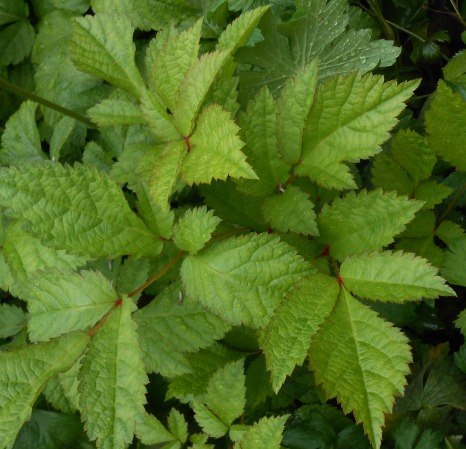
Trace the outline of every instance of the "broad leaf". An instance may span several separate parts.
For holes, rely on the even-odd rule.
[[[94,123],[95,122],[100,127],[124,125],[133,125],[145,123],[142,114],[141,108],[133,102],[123,98],[111,98],[104,100],[87,111],[88,114]]]
[[[206,405],[195,400],[190,403],[190,405],[194,412],[194,417],[198,424],[202,429],[205,433],[215,438],[219,438],[225,435],[228,431],[228,426],[221,421]]]
[[[0,352],[0,403],[0,448],[5,449],[11,449],[17,434],[23,424],[31,415],[32,406],[44,384],[55,374],[66,370],[77,360],[88,344],[89,338],[82,333],[68,335],[59,339],[37,345],[27,345],[12,351],[4,351]]]
[[[11,64],[17,64],[25,59],[30,53],[34,42],[35,34],[33,26],[26,20],[20,20],[4,27],[0,31],[0,44],[2,51],[0,54],[0,66],[7,66]]]
[[[286,376],[291,374],[296,365],[301,365],[304,361],[308,352],[311,341],[334,307],[340,288],[335,279],[323,274],[315,274],[307,277],[298,282],[287,295],[284,302],[278,307],[269,324],[260,331],[260,345],[265,353],[267,368],[271,373],[273,387],[276,392],[285,380]]]
[[[409,97],[420,82],[414,81],[397,84],[393,81],[384,83],[383,77],[369,74],[362,77],[359,72],[346,76],[338,76],[331,79],[319,89],[314,105],[310,113],[304,135],[301,162],[296,169],[297,174],[306,175],[326,188],[349,189],[357,186],[345,162],[357,162],[362,159],[366,159],[381,151],[380,145],[390,137],[389,132],[396,124],[396,117],[405,107],[404,103]]]
[[[135,46],[132,39],[133,29],[131,23],[124,15],[108,14],[97,14],[93,16],[78,17],[74,20],[72,39],[70,44],[71,56],[73,62],[78,69],[89,74],[103,79],[128,91],[138,98],[143,86],[143,81],[134,61]]]
[[[4,339],[13,336],[21,331],[26,325],[27,321],[26,317],[26,313],[20,308],[16,306],[5,303],[0,305],[0,339]]]
[[[426,260],[411,253],[385,251],[348,257],[343,262],[340,268],[340,274],[345,286],[357,296],[373,300],[378,300],[401,303],[426,298],[436,298],[440,296],[455,296],[454,291],[446,285],[444,279],[437,275],[438,270],[429,264]]]
[[[83,330],[93,325],[114,305],[117,298],[111,283],[100,272],[88,271],[83,271],[79,274],[69,271],[61,272],[57,270],[48,270],[30,276],[29,281],[19,289],[18,296],[28,302],[28,307],[30,318],[28,326],[30,339],[34,341],[47,340],[72,331]]]
[[[7,209],[8,214],[26,223],[31,232],[51,241],[54,246],[76,253],[90,255],[96,257],[102,256],[113,258],[123,254],[152,255],[160,251],[161,243],[145,226],[141,220],[132,212],[122,192],[113,180],[91,168],[80,165],[72,167],[49,163],[44,165],[27,165],[20,168],[0,169],[0,204]]]
[[[284,429],[285,423],[289,417],[289,414],[276,417],[267,417],[262,419],[249,428],[241,440],[235,444],[234,449],[279,449],[282,438],[282,434]]]
[[[411,356],[407,338],[390,324],[378,317],[376,313],[359,302],[343,288],[330,318],[325,322],[310,349],[310,361],[317,383],[322,385],[329,398],[336,397],[346,414],[353,412],[358,422],[362,422],[366,433],[374,448],[380,448],[385,413],[392,411],[395,395],[401,395],[406,382],[405,377],[409,372]]]
[[[318,219],[321,240],[330,246],[330,253],[335,257],[340,260],[349,255],[378,249],[393,242],[393,237],[405,229],[405,224],[414,219],[414,213],[421,209],[422,203],[403,196],[397,196],[392,192],[384,193],[380,190],[369,192],[363,191],[357,194],[352,191],[344,197],[336,199],[331,205],[325,205],[320,212]]]
[[[97,440],[97,446],[103,449],[124,449],[132,441],[136,423],[136,418],[144,412],[145,394],[146,390],[144,386],[148,381],[144,368],[136,330],[136,326],[131,317],[136,307],[129,297],[124,297],[120,306],[116,307],[102,326],[93,337],[80,373],[80,389],[81,397],[80,410],[82,418],[85,422],[85,428],[91,440]]]
[[[188,256],[184,261],[181,270],[182,280],[189,298],[196,300],[232,324],[244,324],[254,327],[259,327],[267,322],[289,288],[303,276],[312,272],[311,268],[292,248],[275,237],[264,234],[250,234],[245,236],[214,243],[197,254]]]
[[[144,354],[144,361],[149,371],[155,371],[167,377],[171,377],[191,372],[190,364],[186,358],[186,354],[206,347],[222,337],[229,327],[223,320],[207,311],[199,304],[183,298],[183,294],[176,282],[164,290],[148,305],[135,313],[134,318],[138,325],[141,347]]]

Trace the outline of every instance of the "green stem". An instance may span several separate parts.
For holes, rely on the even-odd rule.
[[[422,37],[403,27],[397,24],[386,19],[385,19],[387,23],[396,28],[414,37],[424,43],[426,40],[422,38]]]
[[[463,25],[466,25],[466,24],[462,17],[457,5],[455,1],[451,0],[450,0],[450,4],[451,4],[454,10],[456,15]]]
[[[390,21],[386,19],[383,15],[379,5],[378,2],[372,1],[373,0],[368,0],[368,4],[369,4],[371,10],[381,24],[384,29],[387,38],[394,41],[396,40],[396,37],[392,29],[389,25],[393,25]]]
[[[0,77],[0,87],[17,95],[22,97],[27,98],[49,108],[68,116],[73,118],[83,123],[90,128],[95,128],[95,125],[86,117],[80,114],[59,105],[34,94],[18,86],[11,83]]]
[[[444,212],[438,219],[436,222],[435,229],[437,229],[440,224],[444,221],[456,205],[460,199],[462,195],[466,189],[466,183],[463,184],[463,185],[459,187],[454,197],[448,207]]]

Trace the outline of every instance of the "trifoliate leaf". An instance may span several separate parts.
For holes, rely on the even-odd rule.
[[[305,359],[313,337],[331,312],[337,299],[340,288],[335,279],[323,274],[315,274],[307,277],[298,282],[287,295],[284,302],[277,308],[269,324],[261,330],[260,339],[260,345],[265,353],[267,368],[271,373],[273,389],[277,392],[285,380],[286,376],[291,374],[296,365],[301,365]]]
[[[136,434],[141,443],[148,445],[152,445],[164,443],[176,440],[176,437],[169,432],[156,417],[148,413],[143,413],[142,415],[137,417],[136,424]]]
[[[353,412],[357,422],[362,422],[364,429],[374,449],[380,448],[385,413],[391,412],[395,395],[401,395],[406,382],[405,377],[410,371],[408,364],[412,361],[408,340],[400,331],[387,322],[378,317],[376,313],[359,302],[343,289],[331,316],[324,324],[311,346],[310,353],[310,361],[317,383],[322,385],[328,398],[337,398],[345,413]]]
[[[425,137],[411,130],[400,130],[393,138],[391,142],[392,155],[395,161],[409,173],[416,187],[422,181],[428,178],[431,174],[436,161],[436,157],[428,145]]]
[[[21,20],[4,27],[0,32],[0,44],[2,51],[0,54],[0,66],[7,66],[11,64],[17,64],[27,57],[30,53],[34,42],[35,34],[33,26],[26,20]]]
[[[356,184],[345,162],[357,162],[362,159],[366,159],[380,151],[380,145],[390,137],[389,131],[398,123],[396,117],[405,107],[405,102],[420,82],[413,81],[397,84],[392,81],[384,83],[383,77],[369,74],[362,77],[359,72],[346,76],[338,76],[325,83],[319,90],[313,107],[310,113],[304,136],[301,163],[296,169],[296,174],[310,176],[312,180],[327,188],[348,189],[355,188]]]
[[[282,434],[284,429],[285,423],[289,417],[289,414],[276,417],[267,417],[263,418],[248,429],[241,440],[235,444],[234,449],[280,449],[280,444],[282,440]]]
[[[340,276],[343,280],[345,286],[357,296],[367,299],[401,303],[426,298],[436,298],[440,296],[455,296],[454,291],[446,285],[444,279],[437,275],[438,270],[429,264],[426,260],[411,253],[385,251],[348,257],[342,263],[340,269]]]
[[[425,117],[426,129],[428,134],[427,139],[429,145],[434,152],[461,171],[466,171],[466,129],[462,126],[466,113],[466,105],[461,96],[457,93],[453,93],[449,87],[441,80],[430,104],[430,108],[426,112]],[[451,132],[453,128],[456,132]]]
[[[101,127],[125,125],[145,124],[141,109],[138,105],[128,99],[118,98],[110,98],[104,100],[87,111],[88,114],[94,123]]]
[[[210,183],[214,178],[223,180],[230,176],[234,178],[245,178],[254,179],[258,177],[247,162],[245,155],[240,151],[244,144],[237,135],[239,128],[231,118],[230,114],[217,105],[212,105],[205,108],[200,115],[196,130],[189,139],[188,154],[183,163],[182,171],[184,180],[189,184]]]
[[[276,104],[268,89],[262,89],[253,101],[248,103],[246,112],[242,115],[240,120],[242,135],[246,145],[244,151],[247,156],[249,161],[257,174],[259,179],[252,182],[248,181],[239,183],[240,190],[256,196],[264,196],[276,191],[278,186],[286,181],[289,177],[289,167],[281,158],[277,146],[276,128],[277,122]]]
[[[73,167],[51,164],[24,166],[20,168],[3,168],[0,172],[0,202],[10,215],[18,218],[28,226],[28,230],[52,242],[55,247],[66,249],[74,253],[113,258],[123,254],[148,255],[156,254],[161,248],[160,240],[151,234],[140,219],[132,212],[121,190],[110,177],[91,168],[80,165]]]
[[[184,260],[181,270],[181,275],[188,297],[199,302],[232,324],[245,324],[256,328],[268,322],[271,315],[283,298],[287,290],[303,276],[312,272],[311,268],[290,246],[267,234],[250,234],[245,236],[234,238],[221,242],[216,242],[195,255],[190,255]]]
[[[102,326],[92,338],[89,349],[84,359],[80,375],[81,382],[80,387],[81,399],[80,410],[87,434],[91,440],[97,440],[97,446],[103,449],[124,449],[133,439],[137,417],[144,413],[145,395],[146,391],[144,386],[148,381],[144,368],[135,325],[130,315],[137,309],[129,297],[124,297],[120,306],[115,308]]]
[[[107,14],[97,14],[93,16],[77,17],[73,23],[73,32],[70,44],[71,58],[76,67],[80,70],[91,75],[101,78],[128,91],[138,98],[143,86],[143,80],[135,64],[134,58],[135,46],[132,39],[133,29],[130,21],[125,15]]]
[[[351,192],[344,197],[336,199],[331,205],[324,205],[318,217],[318,222],[321,240],[330,246],[330,254],[340,260],[351,254],[357,254],[361,252],[376,250],[393,242],[393,237],[405,229],[405,224],[414,219],[414,213],[421,209],[422,203],[403,196],[398,196],[393,192],[384,193],[380,190],[369,192],[364,190],[358,193]]]
[[[40,138],[35,119],[37,104],[27,100],[21,104],[20,108],[15,113],[11,115],[5,126],[5,130],[2,135],[1,141],[2,147],[0,151],[0,162],[4,165],[21,165],[28,162],[34,162],[41,161],[47,158],[46,154],[42,151]]]
[[[221,221],[218,217],[214,216],[213,211],[208,211],[206,207],[195,208],[188,210],[179,220],[173,229],[173,240],[177,247],[190,253],[194,254],[204,247],[206,243],[210,240],[212,234],[215,230],[217,226]]]
[[[301,157],[303,138],[306,120],[309,114],[313,102],[317,81],[317,62],[313,61],[302,69],[292,78],[287,81],[281,93],[278,103],[277,132],[277,136],[280,152],[286,162],[292,165],[297,164]]]
[[[17,434],[23,424],[31,415],[32,406],[44,384],[55,374],[69,368],[86,348],[90,338],[80,333],[74,333],[52,341],[35,345],[28,345],[17,348],[13,351],[0,351],[0,358],[0,401],[0,448],[5,449],[11,449]]]
[[[144,354],[144,361],[149,371],[157,372],[167,377],[172,377],[191,372],[190,364],[186,358],[186,354],[211,345],[214,341],[222,338],[225,332],[229,330],[229,325],[220,318],[207,311],[201,305],[183,297],[183,293],[178,283],[174,283],[165,289],[149,304],[135,313],[134,318],[138,325],[141,347]]]
[[[424,209],[433,209],[435,205],[439,204],[451,194],[453,190],[449,187],[436,181],[429,181],[420,184],[414,193],[414,195],[417,200],[424,201]]]
[[[228,431],[229,427],[225,424],[211,411],[209,409],[206,405],[196,400],[191,401],[190,405],[193,410],[195,414],[194,416],[196,421],[205,433],[215,438],[220,438],[225,435]]]
[[[49,270],[30,276],[30,281],[20,289],[18,296],[28,302],[28,307],[30,318],[28,326],[30,339],[34,341],[47,340],[72,331],[83,330],[95,324],[114,304],[117,297],[111,283],[99,272],[83,271],[79,274],[69,271],[63,273],[57,270]]]
[[[26,325],[27,320],[26,317],[26,313],[20,308],[16,306],[5,303],[0,305],[0,339],[4,339],[15,335],[21,331]]]
[[[272,229],[287,233],[289,231],[299,234],[308,235],[319,235],[316,223],[316,215],[313,209],[314,205],[310,200],[308,195],[298,188],[293,186],[288,186],[283,193],[266,198],[262,207],[262,211],[265,219],[270,223]]]
[[[391,157],[385,153],[379,153],[374,157],[371,171],[372,177],[372,183],[376,188],[380,188],[385,191],[395,191],[400,195],[412,195],[414,188],[414,183],[405,170]]]
[[[173,111],[175,103],[175,96],[181,82],[185,76],[197,59],[199,48],[199,41],[201,37],[201,29],[203,20],[199,19],[192,27],[184,31],[178,33],[171,29],[165,30],[157,34],[157,38],[152,40],[149,45],[146,53],[145,64],[148,80],[150,90],[158,94],[167,108]]]
[[[207,53],[201,56],[190,68],[181,82],[175,98],[175,105],[173,109],[173,114],[176,127],[184,137],[188,137],[192,131],[195,118],[207,93],[226,60],[229,55],[229,51],[216,51],[211,53]]]

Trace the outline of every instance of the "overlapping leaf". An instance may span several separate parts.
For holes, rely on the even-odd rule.
[[[16,306],[5,303],[0,305],[0,339],[4,339],[14,335],[21,331],[26,325],[26,313],[20,308]]]
[[[372,445],[376,449],[380,447],[385,414],[391,411],[395,396],[402,394],[406,382],[405,377],[409,372],[411,356],[407,338],[390,324],[379,318],[375,312],[360,303],[343,289],[331,316],[323,325],[310,350],[310,363],[318,383],[322,385],[329,398],[336,397],[346,414],[353,411],[357,421],[362,423]]]
[[[289,417],[289,414],[276,417],[267,417],[263,418],[249,428],[241,440],[235,444],[234,449],[279,449],[282,438],[282,434],[284,429],[285,423]]]
[[[176,437],[169,432],[156,417],[152,415],[147,413],[143,413],[142,415],[137,417],[136,426],[136,434],[141,442],[147,445],[151,445],[165,443],[176,440]]]
[[[144,413],[145,393],[145,385],[148,381],[144,368],[135,324],[131,317],[136,307],[129,298],[124,297],[120,306],[115,308],[103,325],[93,337],[80,372],[80,390],[81,396],[80,411],[85,424],[85,428],[91,440],[97,440],[97,445],[103,449],[124,449],[132,441],[137,417]]]
[[[303,276],[312,272],[312,268],[292,248],[275,237],[264,234],[244,236],[213,244],[196,254],[188,256],[184,261],[181,270],[182,280],[189,298],[196,300],[232,324],[245,324],[255,327],[265,324],[281,301],[287,290]]]

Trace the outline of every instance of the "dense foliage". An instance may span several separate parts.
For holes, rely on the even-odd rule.
[[[0,0],[0,216],[0,449],[104,448],[367,449],[466,448],[466,301],[466,237],[464,230],[466,175],[466,54],[460,34],[464,27],[461,6],[454,2],[444,10],[456,27],[432,29],[432,12],[445,4],[416,0],[349,2],[345,0],[38,0]]]

